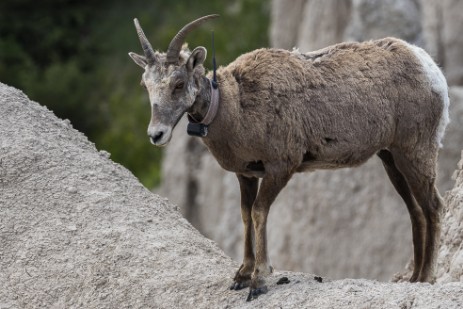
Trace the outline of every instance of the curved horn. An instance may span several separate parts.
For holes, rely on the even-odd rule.
[[[136,19],[135,17],[134,22],[143,50],[148,63],[150,65],[154,64],[155,60],[154,50],[146,37],[141,27],[137,18]]]
[[[186,35],[194,29],[206,21],[220,16],[217,13],[212,15],[208,15],[197,19],[191,22],[182,28],[176,35],[172,40],[169,45],[168,49],[166,53],[166,64],[176,64],[178,61],[181,48],[186,39]]]

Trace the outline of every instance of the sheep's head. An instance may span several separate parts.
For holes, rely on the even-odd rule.
[[[171,140],[173,130],[185,112],[191,108],[199,92],[200,79],[204,74],[203,62],[205,61],[207,50],[203,47],[198,47],[190,52],[184,43],[187,34],[192,30],[207,20],[217,17],[219,15],[209,15],[198,19],[184,26],[171,41],[166,53],[155,52],[146,37],[137,19],[133,20],[144,52],[144,56],[130,52],[129,55],[135,63],[144,69],[141,84],[147,89],[151,106],[151,119],[148,129],[148,135],[152,144],[159,146],[164,146]]]

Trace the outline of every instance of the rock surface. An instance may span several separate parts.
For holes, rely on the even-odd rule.
[[[455,187],[450,191],[447,192],[445,201],[447,206],[445,216],[443,222],[443,228],[441,240],[441,246],[438,258],[439,263],[437,276],[438,276],[440,282],[463,281],[463,210],[463,151],[462,153],[462,157],[454,174],[454,179],[456,179]]]
[[[461,36],[461,29],[463,29],[463,18],[461,13],[463,12],[463,2],[458,0],[444,0],[440,1],[428,0],[420,0],[422,11],[422,22],[423,28],[424,46],[443,68],[449,84],[463,86],[463,57],[460,56],[463,54],[463,36]]]
[[[422,45],[421,38],[420,9],[419,3],[415,0],[352,0],[352,13],[345,39],[359,41],[383,38],[389,36],[399,37],[411,43]]]
[[[290,49],[297,46],[302,52],[312,51],[336,43],[348,40],[354,40],[358,41],[381,38],[388,36],[399,37],[410,42],[422,45],[421,16],[421,3],[416,0],[302,0],[296,1],[294,6],[289,8],[285,0],[272,0],[272,21],[270,31],[270,41],[274,47]],[[430,17],[436,9],[430,9]]]
[[[350,1],[340,0],[307,0],[302,12],[301,21],[299,25],[299,33],[296,47],[297,47],[303,52],[315,50],[319,49],[343,40],[345,30],[349,22],[351,13],[351,5]],[[287,18],[292,18],[288,16]]]
[[[449,112],[451,121],[447,128],[443,143],[444,143],[444,147],[439,152],[439,166],[438,184],[442,195],[448,190],[452,189],[455,183],[455,179],[452,177],[460,157],[460,153],[463,146],[463,87],[458,86],[454,86],[449,88],[450,104]]]
[[[167,200],[150,192],[126,169],[110,160],[107,151],[97,151],[84,135],[73,129],[68,121],[60,120],[44,107],[30,101],[20,91],[0,83],[0,287],[0,308],[204,308],[266,308],[289,307],[344,308],[459,308],[463,302],[463,283],[426,284],[392,283],[350,279],[333,281],[324,278],[322,283],[315,281],[313,275],[287,272],[276,272],[269,280],[269,292],[250,303],[245,302],[247,291],[236,292],[228,290],[232,275],[238,264],[226,256],[217,246],[194,229]],[[458,186],[449,197],[461,209],[461,201],[463,174],[459,171],[457,180]],[[453,254],[451,269],[461,268],[461,250],[459,255]],[[287,276],[291,283],[284,285],[275,285],[280,276]]]
[[[297,46],[297,42],[303,10],[306,0],[296,0],[292,1],[291,5],[288,5],[287,1],[283,0],[272,0],[271,5],[272,6],[271,15],[272,22],[270,26],[270,37],[271,45],[278,48],[290,49]]]
[[[218,265],[228,274],[233,263],[214,243],[201,236],[165,199],[151,193],[126,169],[110,160],[107,151],[98,152],[85,136],[72,128],[68,121],[61,121],[45,108],[29,100],[19,91],[0,83],[0,287],[0,308],[123,308],[170,307],[168,298],[173,298],[185,305],[191,300],[182,292],[195,282],[207,291],[206,285],[223,281],[221,272],[208,271],[210,266]]]

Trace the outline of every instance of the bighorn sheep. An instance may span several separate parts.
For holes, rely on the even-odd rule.
[[[219,97],[218,102],[211,98],[217,95],[217,91],[206,75],[203,65],[206,57],[206,48],[198,47],[191,51],[184,45],[186,35],[203,22],[218,15],[209,15],[193,21],[180,30],[171,42],[166,53],[154,51],[135,18],[135,24],[145,56],[129,53],[130,57],[145,70],[141,82],[149,94],[152,117],[147,131],[153,145],[164,146],[170,141],[173,129],[184,114],[188,113],[190,122],[197,122],[207,118],[208,130],[202,140],[223,168],[237,174],[241,192],[241,213],[244,226],[244,259],[234,278],[232,289],[238,290],[250,285],[249,300],[266,291],[264,278],[272,272],[267,251],[266,222],[271,204],[294,173],[319,169],[330,169],[356,166],[363,163],[375,154],[379,156],[393,185],[407,206],[412,224],[414,255],[414,269],[410,281],[433,282],[440,231],[440,214],[443,207],[442,200],[435,186],[437,155],[448,119],[449,100],[446,80],[438,67],[424,50],[395,38],[388,38],[360,43],[342,43],[309,53],[276,49],[258,49],[242,55],[226,67],[220,67],[217,72]]]

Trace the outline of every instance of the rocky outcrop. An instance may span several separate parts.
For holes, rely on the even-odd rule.
[[[305,4],[302,13],[298,39],[296,47],[297,47],[304,52],[319,49],[338,42],[342,41],[344,36],[344,32],[350,19],[351,11],[351,5],[350,1],[338,0],[308,0]]]
[[[461,29],[463,29],[463,20],[461,13],[463,10],[463,2],[458,0],[444,0],[440,1],[426,0],[420,0],[422,8],[422,19],[424,42],[425,47],[435,58],[443,68],[449,84],[452,85],[463,85],[463,57],[460,56],[463,54],[463,38],[461,35]]]
[[[174,299],[182,308],[209,292],[205,286],[225,283],[224,273],[229,273],[234,264],[216,245],[199,234],[165,199],[151,193],[126,169],[110,160],[107,151],[98,152],[85,136],[72,128],[68,121],[60,120],[44,107],[28,100],[24,94],[0,83],[0,308],[162,308],[175,306]],[[192,285],[191,277],[200,288],[191,297],[182,297],[179,292]],[[217,267],[218,271],[208,272],[209,266]]]
[[[351,40],[360,41],[383,38],[389,36],[399,37],[411,43],[422,45],[421,36],[420,11],[419,3],[414,0],[352,0],[353,11],[346,34],[346,39]]]
[[[443,223],[443,228],[441,240],[441,247],[439,253],[439,259],[438,274],[439,282],[447,282],[458,281],[463,282],[463,203],[463,151],[462,154],[462,158],[458,165],[458,167],[453,176],[456,181],[455,186],[452,190],[447,192],[445,199],[446,205],[446,211]]]
[[[271,46],[289,49],[297,47],[304,52],[315,50],[329,45],[348,40],[355,40],[359,41],[394,36],[421,45],[423,45],[420,19],[421,15],[421,7],[419,2],[415,0],[328,0],[298,0],[294,6],[288,6],[284,0],[272,0],[272,20],[270,34]]]
[[[289,49],[296,47],[303,51],[309,51],[324,47],[342,41],[344,37],[344,33],[350,19],[351,13],[351,1],[337,0],[300,0],[294,1],[294,5],[288,6],[287,1],[281,0],[272,0],[272,21],[270,27],[270,40],[273,47]]]
[[[295,0],[291,2],[291,5],[288,5],[287,1],[281,0],[272,0],[271,18],[272,22],[270,26],[270,37],[271,45],[278,48],[290,49],[293,47],[297,46],[297,43],[299,31],[299,27],[302,17],[303,10],[306,0]]]
[[[376,308],[458,308],[463,302],[463,283],[428,284],[390,283],[362,280],[315,281],[313,275],[278,271],[268,280],[269,292],[250,303],[245,302],[247,291],[230,291],[228,287],[232,274],[239,265],[223,254],[216,244],[204,237],[187,222],[169,201],[145,189],[130,172],[110,160],[108,152],[96,150],[86,137],[72,128],[68,121],[60,120],[45,108],[29,100],[19,90],[0,84],[0,266],[0,308],[184,308],[276,308],[280,307],[351,308],[371,307]],[[461,199],[453,198],[462,193],[461,186],[463,175],[459,171],[457,181],[460,187],[448,197],[461,209]],[[282,275],[289,278],[289,284],[277,285],[277,281]],[[451,265],[455,268],[460,260],[453,258]]]
[[[460,157],[460,153],[463,143],[463,87],[454,86],[449,88],[450,104],[449,112],[451,121],[446,130],[446,133],[444,139],[444,147],[440,150],[439,157],[439,171],[438,180],[439,188],[442,194],[453,188],[455,181],[452,177]]]

